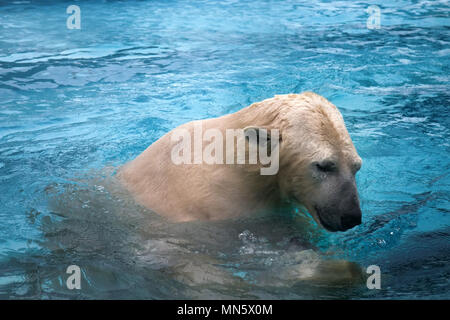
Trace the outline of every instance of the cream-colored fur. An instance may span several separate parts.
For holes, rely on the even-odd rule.
[[[235,113],[212,119],[201,120],[187,123],[178,128],[184,128],[193,134],[195,124],[201,124],[204,130],[211,128],[219,129],[225,138],[225,129],[241,129],[250,126],[279,130],[281,135],[279,154],[281,167],[276,175],[260,175],[259,165],[217,164],[187,164],[175,165],[170,158],[174,144],[171,140],[171,132],[160,138],[135,159],[120,169],[118,176],[140,203],[160,214],[175,221],[186,221],[198,219],[224,219],[274,210],[287,201],[294,201],[302,204],[309,210],[314,210],[308,207],[308,197],[315,192],[313,180],[307,173],[307,166],[313,161],[329,157],[351,165],[360,166],[361,161],[348,134],[341,115],[335,106],[323,97],[311,92],[307,92],[300,94],[279,95],[251,105]]]

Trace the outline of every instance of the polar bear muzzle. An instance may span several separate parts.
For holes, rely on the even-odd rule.
[[[321,201],[313,203],[313,214],[323,227],[329,231],[345,231],[361,224],[362,214],[360,207],[358,193],[354,176],[346,176],[338,175],[328,177],[327,179],[321,182],[322,186],[320,186],[322,197]]]

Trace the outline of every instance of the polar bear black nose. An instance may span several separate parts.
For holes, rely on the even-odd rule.
[[[352,228],[356,226],[361,224],[361,211],[359,210],[355,210],[355,212],[352,212],[341,217],[341,225],[343,230],[347,230]]]

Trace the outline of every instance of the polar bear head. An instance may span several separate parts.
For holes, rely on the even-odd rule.
[[[308,92],[294,98],[291,103],[292,107],[287,109],[283,116],[284,124],[282,130],[283,139],[280,150],[280,185],[283,193],[303,205],[320,225],[330,231],[344,231],[360,224],[362,216],[355,179],[355,175],[361,167],[362,161],[358,154],[348,133],[341,114],[335,106],[324,98],[316,94]]]
[[[268,105],[269,109],[277,109],[277,123],[268,127],[281,127],[279,154],[280,167],[277,177],[280,192],[284,198],[304,206],[317,222],[329,231],[344,231],[360,224],[362,216],[355,179],[355,175],[361,167],[362,161],[358,154],[348,133],[341,114],[335,106],[326,99],[312,92],[306,92],[299,95],[295,94],[276,96]]]

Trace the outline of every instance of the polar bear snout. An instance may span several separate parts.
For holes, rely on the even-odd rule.
[[[322,226],[329,231],[345,231],[361,224],[362,220],[362,214],[359,203],[356,187],[346,191],[346,195],[341,193],[340,197],[337,197],[325,205],[315,205],[314,209],[317,218]]]
[[[341,226],[340,230],[343,231],[350,229],[360,224],[362,219],[362,213],[360,207],[358,193],[356,185],[353,177],[351,181],[347,181],[346,186],[342,191],[340,204],[339,206],[340,226]]]
[[[348,212],[341,216],[341,231],[344,231],[352,228],[356,226],[361,224],[362,218],[362,214],[358,204],[358,207],[354,207],[352,211]]]
[[[333,184],[325,190],[335,190],[331,193],[326,191],[326,200],[322,197],[321,201],[316,200],[313,207],[312,214],[325,229],[329,231],[345,231],[361,224],[362,214],[359,202],[358,192],[354,180],[352,179],[339,184]]]
[[[361,224],[361,214],[348,214],[346,215],[341,217],[341,224],[343,231],[350,229],[356,226]]]
[[[320,223],[326,230],[334,232],[337,231],[345,231],[354,227],[361,224],[362,218],[362,213],[358,204],[351,209],[344,212],[336,212],[336,209],[332,208],[321,209],[321,208],[315,205],[315,210],[317,214],[317,217]]]

